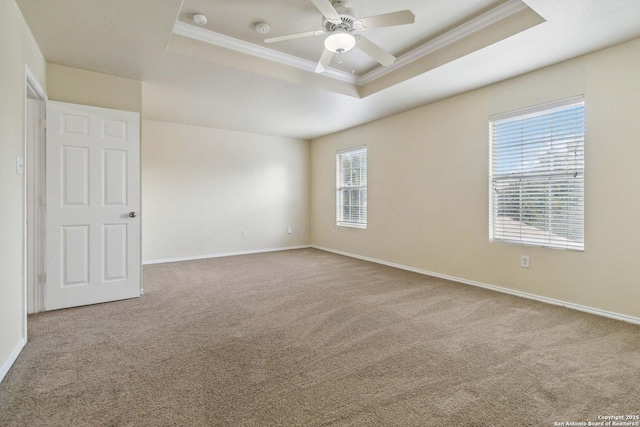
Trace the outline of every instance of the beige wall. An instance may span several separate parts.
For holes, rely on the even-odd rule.
[[[640,102],[640,39],[399,115],[312,141],[312,244],[410,267],[630,316],[640,317],[640,223],[637,219],[640,208],[640,147],[638,143]],[[488,115],[572,96],[584,93],[586,104],[586,249],[583,253],[488,242]],[[369,185],[368,189],[369,223],[366,230],[335,226],[335,150],[364,144],[368,146]],[[520,254],[530,255],[531,268],[525,270],[519,266]]]
[[[309,229],[309,173],[310,149],[308,141],[221,130],[150,120],[142,120],[142,209],[143,261],[205,256],[224,253],[288,247],[308,244]],[[248,238],[242,238],[242,230],[248,231]],[[292,228],[292,234],[287,233],[288,226]]]
[[[25,302],[23,298],[23,230],[24,176],[16,174],[16,157],[24,157],[25,101],[25,63],[40,84],[45,88],[45,62],[14,0],[1,0],[0,5],[0,198],[2,206],[0,210],[0,377],[23,344],[23,321],[25,314]]]
[[[47,78],[48,96],[50,100],[128,111],[142,112],[142,82],[90,71],[55,64],[47,63]]]

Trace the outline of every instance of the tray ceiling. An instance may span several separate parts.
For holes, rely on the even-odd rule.
[[[481,44],[473,43],[477,49],[494,43],[545,21],[520,0],[497,1],[493,0],[470,0],[455,8],[444,2],[417,0],[390,2],[374,2],[362,0],[352,0],[347,3],[359,19],[407,9],[416,16],[414,24],[372,29],[359,33],[397,58],[394,64],[384,67],[356,48],[340,55],[334,54],[330,66],[323,76],[358,86],[362,86],[395,72],[430,55],[439,54],[463,39],[478,38],[478,33],[492,27],[508,27],[509,31],[496,31],[494,37],[485,38]],[[313,72],[324,49],[326,34],[267,44],[265,38],[322,29],[322,13],[308,0],[287,1],[276,0],[269,3],[269,8],[255,5],[254,1],[221,0],[216,2],[204,0],[185,0],[173,30],[173,34],[250,55],[254,57],[283,64],[307,72]],[[403,78],[391,79],[392,83],[381,86],[385,88],[425,71],[433,64],[423,60],[424,65],[416,71],[403,74]],[[261,34],[255,29],[256,23],[267,23],[271,30],[269,34]],[[205,25],[197,25],[192,18],[197,14],[204,14],[209,19]],[[217,56],[225,56],[225,51],[216,54],[212,49],[209,55],[197,54],[215,61]],[[355,90],[356,96],[367,95],[376,91]],[[180,53],[180,47],[170,45],[169,49]],[[448,60],[456,59],[460,55],[450,54]],[[287,73],[276,73],[272,76],[287,76]],[[181,52],[189,55],[189,48]],[[253,64],[259,68],[259,61]]]

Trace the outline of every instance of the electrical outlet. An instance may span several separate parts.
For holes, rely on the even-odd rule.
[[[247,238],[248,236],[248,232],[247,230],[243,230],[242,233],[242,238]]]
[[[530,263],[529,256],[527,255],[521,255],[521,267],[525,268],[529,268],[530,267]]]
[[[292,228],[290,227],[288,227],[287,232],[290,236],[292,233]]]

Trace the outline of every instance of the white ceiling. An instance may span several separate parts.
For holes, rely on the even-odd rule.
[[[196,32],[220,34],[263,51],[265,47],[314,63],[322,51],[322,37],[266,45],[262,42],[263,36],[253,31],[252,24],[258,21],[269,22],[272,36],[321,28],[321,16],[309,0],[184,0],[146,0],[16,0],[48,62],[145,81],[144,117],[233,130],[310,139],[371,121],[625,41],[640,36],[640,0],[524,0],[529,15],[498,22],[439,49],[437,54],[406,62],[386,76],[364,84],[347,83],[287,65],[172,33],[177,20],[188,24],[194,12],[206,13],[210,21],[205,28],[196,27]],[[360,18],[409,8],[416,16],[416,24],[366,31],[366,36],[399,57],[456,29],[508,2],[487,0],[351,0],[349,4]],[[377,67],[368,57],[349,52],[343,56],[343,71],[356,70],[355,74],[363,75]],[[163,108],[167,98],[172,100],[173,109]]]

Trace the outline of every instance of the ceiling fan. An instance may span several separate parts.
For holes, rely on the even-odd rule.
[[[332,4],[330,0],[310,0],[323,15],[322,28],[315,30],[265,39],[265,43],[273,43],[293,39],[328,34],[324,42],[324,50],[314,72],[319,73],[326,71],[335,53],[342,54],[356,47],[363,52],[371,57],[384,66],[390,65],[395,61],[395,57],[380,47],[358,33],[369,29],[409,24],[413,24],[415,20],[414,14],[409,10],[400,11],[358,19],[353,11],[344,1],[336,1]]]

